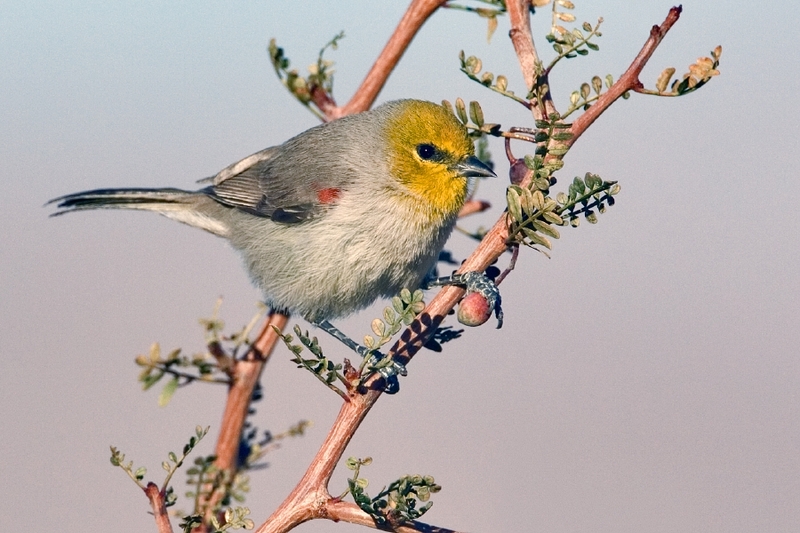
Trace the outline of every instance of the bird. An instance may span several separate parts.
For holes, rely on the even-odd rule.
[[[151,211],[227,239],[240,254],[254,284],[261,289],[266,304],[277,311],[297,314],[328,331],[329,320],[344,317],[368,306],[378,298],[395,296],[402,288],[417,289],[431,271],[465,201],[473,178],[496,176],[492,169],[475,156],[473,141],[464,125],[444,105],[414,99],[390,101],[373,109],[314,126],[281,144],[252,154],[200,182],[203,187],[194,191],[171,188],[140,188],[98,189],[65,195],[47,202],[58,206],[54,216],[77,211],[97,209],[126,209]]]

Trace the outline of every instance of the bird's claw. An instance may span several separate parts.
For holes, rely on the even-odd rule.
[[[389,359],[378,351],[370,351],[368,357],[369,357],[367,365],[371,369],[377,372],[384,380],[386,384],[383,391],[389,394],[396,394],[399,390],[399,381],[398,376],[407,376],[407,371],[406,366],[397,361]]]

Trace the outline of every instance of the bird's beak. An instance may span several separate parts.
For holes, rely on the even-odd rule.
[[[470,156],[451,166],[450,169],[455,171],[464,178],[483,177],[496,177],[496,175],[492,169],[475,156]]]

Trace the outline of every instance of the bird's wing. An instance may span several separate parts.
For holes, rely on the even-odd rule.
[[[323,175],[313,159],[300,158],[286,156],[287,145],[264,149],[225,168],[212,178],[203,181],[212,183],[203,192],[218,202],[247,212],[256,216],[267,217],[282,223],[299,223],[314,217],[325,209],[326,205],[334,203],[347,179],[335,172]]]

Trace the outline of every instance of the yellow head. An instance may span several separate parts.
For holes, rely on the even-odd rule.
[[[386,125],[387,153],[390,173],[419,203],[420,209],[428,212],[428,216],[447,218],[456,214],[465,201],[468,187],[468,178],[495,175],[490,169],[474,156],[474,146],[465,127],[444,106],[417,100],[402,100],[394,103],[396,111],[392,113]]]

